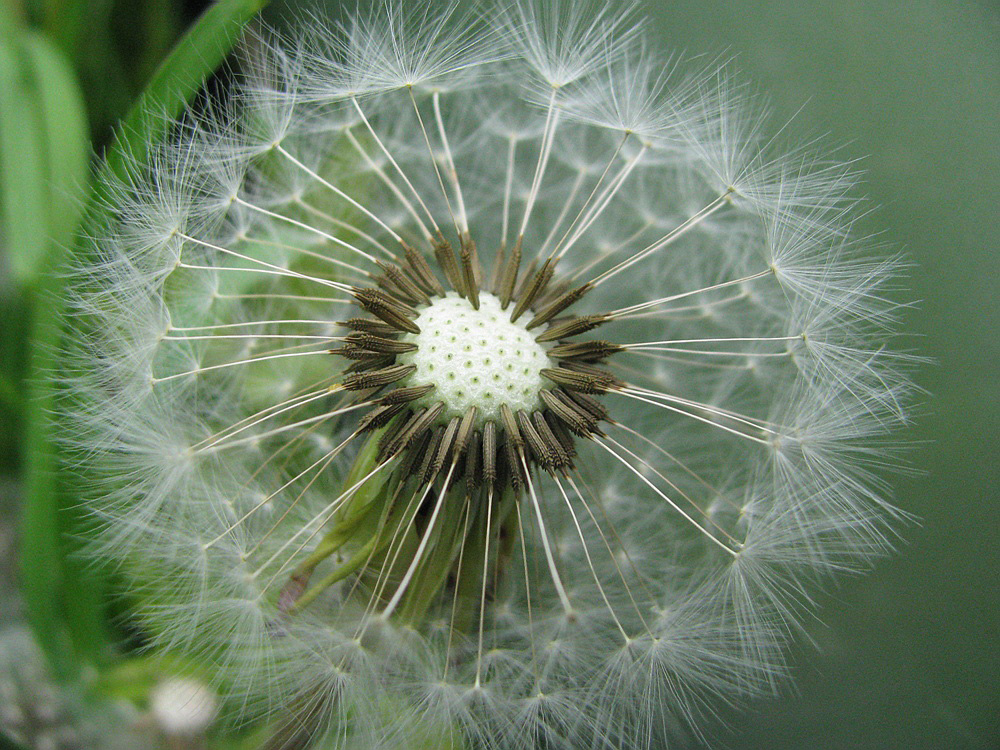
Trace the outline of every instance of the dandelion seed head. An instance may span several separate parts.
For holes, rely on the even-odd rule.
[[[773,690],[784,670],[782,649],[808,605],[809,583],[824,573],[859,569],[890,546],[894,511],[876,474],[888,460],[886,435],[907,418],[909,358],[892,351],[892,279],[901,264],[853,232],[852,168],[814,155],[816,144],[781,152],[762,108],[729,69],[657,57],[628,10],[525,0],[480,21],[422,4],[390,4],[334,27],[317,18],[286,38],[265,33],[249,39],[229,95],[183,115],[167,142],[105,187],[114,218],[98,230],[74,273],[75,341],[66,359],[69,439],[94,481],[95,550],[119,565],[153,645],[210,664],[222,716],[267,727],[277,740],[294,727],[334,746],[605,747],[648,748],[697,729],[716,701]]]

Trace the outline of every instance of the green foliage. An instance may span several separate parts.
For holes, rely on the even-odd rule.
[[[143,92],[122,121],[115,143],[107,157],[106,167],[116,174],[121,174],[125,154],[142,162],[148,152],[149,147],[162,139],[172,121],[200,89],[206,79],[223,61],[240,37],[245,25],[267,4],[267,0],[222,0],[208,9],[199,20],[176,44],[157,69]]]
[[[29,287],[37,285],[46,265],[52,262],[52,248],[67,245],[75,229],[79,206],[88,176],[89,141],[82,98],[72,71],[61,53],[46,39],[36,32],[25,30],[20,33],[7,33],[0,41],[0,87],[7,93],[0,102],[0,184],[4,233],[9,265],[18,283]]]
[[[80,0],[51,0],[27,5],[22,18],[6,6],[0,6],[0,166],[0,234],[5,252],[2,260],[14,283],[14,295],[4,301],[5,318],[15,321],[19,310],[27,310],[28,355],[6,345],[21,337],[4,336],[5,365],[0,375],[0,403],[20,417],[23,488],[20,535],[21,592],[29,622],[60,679],[74,678],[83,662],[99,663],[108,652],[103,596],[105,588],[97,571],[86,567],[76,553],[85,520],[84,511],[63,481],[56,410],[59,385],[54,376],[62,340],[62,279],[58,272],[67,250],[80,234],[81,211],[86,210],[86,226],[103,221],[100,195],[91,191],[90,153],[92,149],[88,121],[98,122],[121,115],[121,103],[93,84],[95,63],[101,69],[96,78],[128,92],[124,67],[112,42],[115,3]],[[126,156],[141,162],[178,114],[230,52],[245,27],[267,0],[222,0],[211,6],[156,67],[147,85],[126,114],[101,169],[122,174]],[[172,40],[176,6],[165,1],[143,4],[145,53],[159,56]],[[148,60],[137,68],[153,69]],[[85,91],[96,95],[87,103]]]
[[[25,292],[29,314],[30,346],[23,392],[23,469],[24,497],[21,545],[22,593],[29,619],[58,676],[67,677],[74,672],[73,650],[95,651],[100,643],[102,627],[92,579],[68,553],[71,546],[63,532],[73,533],[72,519],[60,509],[59,464],[56,429],[50,417],[55,407],[57,387],[50,375],[60,336],[60,317],[57,309],[60,280],[56,271],[75,231],[88,178],[89,139],[82,96],[70,65],[55,46],[35,30],[9,28],[0,43],[0,87],[13,94],[0,101],[0,203],[7,260],[15,281]]]

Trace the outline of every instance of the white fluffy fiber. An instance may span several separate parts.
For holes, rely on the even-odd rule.
[[[281,721],[297,710],[330,730],[320,747],[430,747],[458,737],[469,748],[646,748],[690,731],[717,700],[771,689],[782,672],[781,649],[819,575],[857,568],[886,547],[892,510],[872,473],[888,461],[884,436],[906,417],[906,359],[886,348],[894,312],[885,295],[899,261],[873,256],[867,239],[852,233],[851,169],[797,148],[782,154],[770,139],[763,111],[726,70],[662,59],[646,45],[633,17],[602,6],[524,0],[478,21],[422,4],[391,3],[334,29],[313,18],[298,35],[248,39],[230,100],[186,114],[149,164],[109,187],[116,220],[97,235],[75,271],[76,341],[67,363],[71,438],[93,483],[90,504],[102,523],[94,546],[120,564],[151,640],[212,664],[226,709],[243,720]],[[561,249],[560,274],[603,281],[580,305],[587,312],[621,311],[595,335],[634,348],[614,360],[629,390],[603,398],[616,421],[599,441],[583,444],[572,481],[537,476],[535,486],[571,612],[560,601],[528,503],[523,506],[524,538],[510,541],[509,561],[488,601],[481,658],[475,630],[452,634],[450,597],[418,629],[377,622],[356,638],[365,608],[346,580],[297,616],[279,619],[276,600],[285,578],[321,536],[358,445],[333,453],[362,414],[326,392],[345,364],[324,352],[339,320],[356,314],[344,286],[363,282],[403,239],[422,249],[437,226],[450,237],[468,227],[489,270],[495,250],[523,230],[526,260]]]

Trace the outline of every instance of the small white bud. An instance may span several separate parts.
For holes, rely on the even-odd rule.
[[[158,727],[168,736],[196,736],[205,732],[213,722],[218,712],[218,702],[215,693],[207,686],[197,680],[182,678],[169,678],[159,683],[152,692],[150,702],[151,713]]]

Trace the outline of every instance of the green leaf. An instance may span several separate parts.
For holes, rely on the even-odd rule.
[[[84,46],[89,3],[76,0],[40,0],[41,22],[47,37],[58,45],[69,58],[75,60]]]
[[[49,657],[57,677],[64,679],[73,676],[75,668],[62,605],[64,590],[64,552],[61,541],[60,519],[59,452],[54,440],[51,416],[56,406],[57,391],[51,377],[53,351],[59,345],[60,327],[58,314],[45,309],[49,284],[44,284],[36,297],[31,314],[31,351],[29,355],[23,448],[24,501],[20,530],[20,561],[21,587],[27,615],[40,645]]]
[[[31,345],[25,382],[23,454],[24,498],[21,532],[21,582],[27,616],[58,677],[71,677],[75,669],[64,618],[65,569],[59,510],[58,449],[50,417],[56,405],[56,386],[51,376],[55,348],[59,342],[59,312],[55,302],[60,282],[54,270],[75,228],[87,175],[88,140],[81,96],[72,73],[57,50],[35,33],[6,34],[0,53],[0,70],[12,95],[0,107],[0,160],[2,164],[3,218],[10,263],[16,278],[31,295],[30,310]]]
[[[8,265],[16,282],[27,285],[33,282],[44,262],[49,245],[46,233],[48,226],[46,171],[42,140],[40,136],[41,124],[34,78],[30,66],[23,53],[20,38],[0,40],[0,117],[0,232],[6,251]]]
[[[42,141],[46,172],[49,239],[59,247],[66,247],[71,241],[79,220],[89,177],[90,144],[83,97],[73,72],[63,55],[38,33],[27,33],[23,43],[24,53],[32,69],[40,118],[43,125],[38,136]]]
[[[60,269],[66,247],[74,240],[89,176],[89,142],[83,98],[75,78],[63,55],[40,34],[26,33],[21,46],[32,72],[41,128],[38,134],[44,156],[47,197],[49,247],[34,289],[32,320],[32,345],[26,405],[25,501],[21,566],[26,599],[35,616],[36,629],[46,626],[38,621],[41,613],[58,613],[76,655],[90,661],[99,659],[107,644],[101,597],[103,588],[95,571],[86,568],[75,553],[82,526],[82,509],[61,497],[57,423],[52,420],[59,388],[50,376],[57,366],[55,358],[61,338],[62,303]],[[54,538],[43,540],[44,534],[54,534]]]
[[[267,5],[268,0],[221,0],[206,11],[195,24],[179,41],[154,74],[148,85],[123,121],[107,157],[106,168],[121,178],[125,173],[126,158],[145,163],[150,146],[162,140],[174,118],[178,116],[208,78],[222,63],[239,39],[246,24]]]
[[[67,246],[77,223],[88,176],[89,140],[82,97],[72,71],[61,54],[44,38],[32,31],[8,35],[0,43],[0,89],[11,93],[0,101],[0,186],[2,227],[10,265],[18,283],[33,285],[46,264],[53,245]]]
[[[81,658],[96,659],[104,642],[99,585],[71,551],[84,519],[77,503],[60,501],[58,448],[53,435],[58,386],[50,375],[56,370],[62,337],[60,277],[53,271],[60,258],[49,238],[65,241],[74,233],[78,218],[71,195],[84,184],[87,151],[78,147],[86,133],[76,85],[59,55],[41,36],[26,34],[14,44],[5,41],[0,49],[0,86],[16,96],[4,96],[0,114],[3,158],[0,165],[6,199],[16,193],[17,200],[4,200],[4,222],[14,218],[12,247],[20,280],[32,284],[34,292],[24,444],[26,502],[22,519],[21,572],[27,611],[37,636],[59,678],[73,677]],[[163,138],[171,122],[230,51],[248,20],[265,4],[262,0],[223,0],[210,8],[174,48],[122,125],[104,168],[120,173],[128,158],[145,160],[151,144]],[[96,189],[91,195],[90,221],[102,210]]]
[[[74,553],[75,541],[84,523],[82,508],[60,498],[59,455],[52,414],[56,413],[58,386],[53,379],[61,343],[61,280],[55,270],[62,259],[60,251],[77,230],[79,195],[86,182],[88,141],[81,97],[73,75],[58,51],[44,38],[32,32],[5,35],[0,43],[0,89],[13,93],[0,101],[0,183],[3,187],[3,219],[12,268],[18,280],[33,291],[24,438],[25,501],[21,530],[21,581],[28,617],[59,678],[72,677],[80,659],[97,660],[105,643],[101,613],[101,587],[94,572],[83,567]],[[151,144],[164,137],[172,117],[178,114],[229,52],[245,24],[264,3],[223,1],[209,9],[167,57],[123,124],[108,160],[108,169],[122,169],[125,154],[143,159]]]

